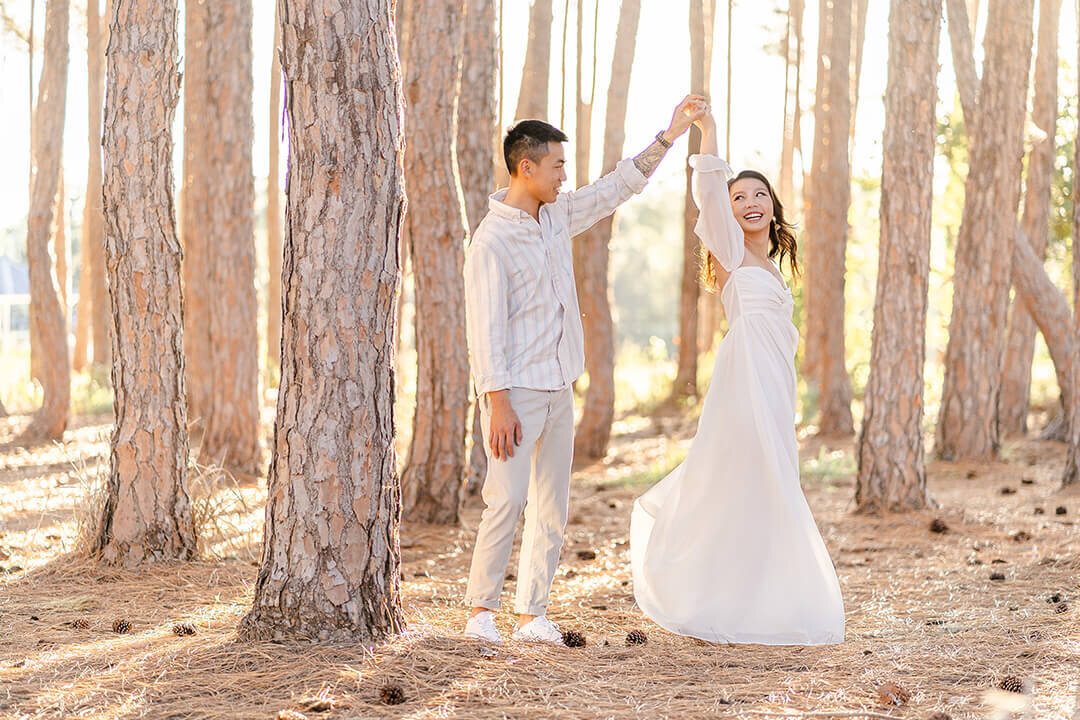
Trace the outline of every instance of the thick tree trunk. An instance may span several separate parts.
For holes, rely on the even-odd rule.
[[[91,224],[88,239],[90,247],[91,278],[92,342],[93,365],[103,367],[110,365],[112,341],[110,335],[112,323],[110,304],[106,286],[106,273],[104,251],[104,217],[101,203],[102,191],[101,159],[102,131],[102,103],[104,96],[104,76],[105,48],[110,36],[115,0],[106,0],[105,24],[103,29],[99,27],[97,53],[87,64],[91,69],[96,61],[96,85],[90,84],[88,105],[89,109],[89,141],[90,145],[87,199],[89,222],[98,224],[95,230]]]
[[[70,400],[70,370],[65,319],[50,250],[54,222],[64,222],[56,216],[66,102],[68,60],[69,0],[52,0],[47,4],[44,56],[37,101],[33,118],[32,182],[27,234],[27,247],[32,313],[31,339],[38,344],[34,351],[38,358],[38,376],[43,390],[43,403],[22,435],[23,442],[61,439],[66,426]]]
[[[1028,157],[1022,230],[1039,259],[1044,259],[1048,237],[1052,178],[1054,173],[1054,142],[1057,118],[1057,42],[1061,0],[1040,0],[1038,47],[1035,66],[1032,121],[1045,136],[1034,139]],[[1000,433],[1004,436],[1026,434],[1030,400],[1031,374],[1036,328],[1033,320],[1022,304],[1013,302],[1006,347],[999,412]]]
[[[686,183],[683,231],[683,263],[680,289],[678,354],[677,371],[670,399],[677,401],[697,396],[698,345],[697,340],[699,320],[698,307],[700,288],[698,279],[701,259],[701,244],[694,231],[699,212],[691,196],[691,170],[688,165],[685,171]],[[711,65],[715,7],[715,0],[689,0],[690,55],[691,63],[690,92],[705,95],[709,92],[709,75]],[[700,153],[701,134],[694,125],[689,131],[688,155]]]
[[[1074,329],[1077,334],[1078,340],[1074,347],[1070,401],[1070,411],[1068,415],[1068,446],[1065,470],[1063,474],[1063,485],[1068,486],[1080,484],[1080,311],[1074,311]],[[1080,248],[1080,184],[1077,180],[1077,174],[1080,170],[1080,128],[1074,140],[1073,210],[1072,256],[1073,308],[1080,308]],[[1078,43],[1077,66],[1080,69],[1080,43]],[[1077,26],[1080,31],[1080,7],[1077,11]],[[1080,97],[1080,75],[1076,94]]]
[[[279,157],[282,109],[281,98],[282,77],[279,51],[280,45],[280,26],[277,7],[275,2],[275,23],[270,84],[269,133],[267,195],[267,231],[268,281],[266,299],[266,365],[268,378],[280,373],[282,308],[281,285],[282,253],[282,221],[280,205]]]
[[[177,65],[177,9],[175,0],[135,0],[117,3],[108,50],[108,83],[105,110],[104,161],[105,248],[112,314],[114,408],[116,421],[112,437],[106,501],[91,551],[110,563],[126,565],[173,558],[190,559],[196,556],[196,540],[186,483],[188,444],[182,345],[181,249],[176,235],[172,193],[172,126],[180,80]]]
[[[207,182],[209,174],[209,145],[216,140],[209,131],[212,119],[206,106],[212,70],[209,65],[208,28],[210,17],[211,0],[185,0],[185,11],[183,161],[180,206],[180,233],[183,244],[184,329],[183,338],[185,360],[188,412],[195,435],[201,435],[204,430],[214,390],[210,340],[210,247],[206,237],[211,221],[211,194]]]
[[[584,329],[586,368],[589,378],[583,413],[575,434],[575,454],[587,458],[600,458],[606,454],[614,415],[614,395],[615,330],[612,319],[608,284],[609,248],[614,219],[612,214],[574,239],[575,276]],[[623,152],[628,92],[640,12],[640,0],[623,0],[620,8],[611,73],[607,95],[602,174],[613,171]]]
[[[851,435],[854,431],[851,409],[852,390],[847,370],[844,331],[844,300],[846,249],[850,198],[849,126],[851,115],[850,96],[851,0],[824,0],[820,22],[813,160],[809,206],[806,221],[807,259],[807,354],[815,358],[817,373],[816,380],[820,390],[818,432],[825,435]]]
[[[208,192],[209,224],[201,230],[205,256],[209,341],[208,376],[200,380],[213,383],[200,450],[201,463],[219,465],[247,474],[257,474],[262,467],[259,433],[257,296],[255,291],[254,186],[252,163],[253,128],[252,83],[252,0],[218,0],[209,4],[208,23],[204,37],[205,56],[214,75],[202,104],[209,134],[204,158],[207,175],[200,180]]]
[[[997,456],[1000,444],[997,412],[1012,265],[1012,254],[1017,226],[1016,213],[1019,200],[1028,74],[1031,53],[1033,0],[991,0],[985,45],[986,62],[976,110],[978,118],[970,144],[970,167],[965,188],[965,204],[956,246],[953,311],[950,323],[940,415],[936,433],[936,452],[944,459],[988,460]]]
[[[457,159],[465,205],[467,226],[471,235],[487,212],[489,195],[494,191],[495,175],[494,139],[497,135],[497,97],[498,39],[496,33],[497,13],[495,0],[467,0],[465,7],[465,32],[461,87],[457,112]],[[467,492],[474,493],[481,485],[486,472],[487,460],[478,412],[474,403],[474,408],[466,486]]]
[[[395,305],[399,281],[398,242],[404,208],[402,96],[390,0],[282,0],[279,5],[290,146],[283,269],[283,353],[262,556],[251,610],[241,623],[241,634],[246,637],[344,639],[372,642],[401,629],[399,517],[400,495],[394,448],[394,369]]]
[[[448,524],[457,523],[460,493],[465,477],[465,438],[468,403],[468,375],[464,312],[463,243],[467,233],[458,194],[460,186],[454,154],[463,49],[463,17],[461,5],[434,0],[414,0],[413,15],[426,20],[412,27],[406,85],[409,137],[404,160],[411,206],[406,219],[415,283],[418,368],[416,406],[409,456],[402,474],[405,516],[410,520]]]
[[[916,510],[928,506],[922,429],[926,325],[933,190],[937,58],[943,0],[893,0],[890,9],[888,83],[886,93],[880,221],[881,230],[871,354],[871,368],[865,398],[865,413],[857,446],[858,469],[855,496],[859,512]]]
[[[529,33],[515,117],[518,120],[529,118],[547,120],[549,92],[551,29],[553,21],[553,0],[533,0],[529,22]]]

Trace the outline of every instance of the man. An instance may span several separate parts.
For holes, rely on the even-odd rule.
[[[524,510],[525,522],[519,562],[514,639],[563,644],[561,631],[545,615],[553,577],[558,563],[567,517],[573,446],[574,405],[571,384],[584,370],[584,339],[574,280],[571,239],[608,215],[631,196],[640,192],[671,144],[706,110],[705,98],[691,94],[678,105],[668,129],[635,158],[622,160],[612,172],[578,191],[559,193],[565,178],[564,133],[543,121],[525,120],[512,127],[504,140],[504,156],[510,175],[510,186],[491,195],[488,213],[474,233],[465,260],[466,313],[471,372],[480,401],[481,425],[491,455],[482,493],[486,505],[479,527],[466,594],[471,613],[464,635],[496,643],[502,641],[494,621],[518,519]]]

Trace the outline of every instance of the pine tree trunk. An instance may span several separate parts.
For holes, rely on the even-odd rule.
[[[111,302],[115,425],[112,437],[106,500],[91,552],[109,563],[129,566],[148,561],[195,558],[196,540],[186,483],[188,441],[182,345],[181,249],[176,235],[172,193],[172,127],[180,80],[177,65],[177,9],[175,0],[134,0],[117,3],[107,58],[109,80],[105,104],[104,166],[105,250]]]
[[[277,5],[275,2],[275,18],[274,41],[271,65],[270,92],[267,197],[267,250],[269,271],[266,299],[266,365],[268,378],[280,373],[282,308],[281,285],[282,253],[282,221],[280,203],[279,159],[282,109],[281,96],[282,79],[279,50],[281,44]]]
[[[465,6],[465,30],[461,88],[457,112],[457,158],[470,236],[487,212],[489,195],[494,191],[495,177],[494,139],[497,135],[496,119],[498,51],[496,31],[496,0],[467,0]],[[479,488],[486,473],[487,461],[479,419],[479,412],[474,411],[466,486],[466,490],[473,492]]]
[[[918,510],[930,504],[926,483],[922,426],[927,302],[935,141],[938,61],[942,0],[893,0],[890,6],[888,80],[886,94],[880,222],[881,229],[871,353],[871,368],[865,398],[865,413],[857,445],[858,468],[855,497],[859,512]]]
[[[697,396],[698,327],[699,271],[701,259],[700,241],[694,233],[698,212],[691,195],[692,170],[687,166],[685,173],[686,181],[683,232],[683,264],[680,291],[678,353],[677,372],[672,391],[671,399],[676,401]],[[712,43],[715,0],[690,0],[689,13],[691,71],[690,93],[706,95],[709,89],[709,73],[712,57]],[[701,134],[695,125],[689,130],[688,155],[700,153]]]
[[[460,186],[455,159],[456,114],[463,52],[463,14],[460,5],[439,0],[417,0],[412,8],[413,16],[426,18],[412,27],[406,85],[409,137],[404,158],[411,208],[406,218],[415,283],[418,372],[416,405],[411,446],[402,477],[405,516],[410,520],[446,524],[457,523],[460,493],[465,477],[465,438],[468,403],[468,373],[465,334],[463,271],[463,242],[467,233],[458,196]]]
[[[218,0],[208,4],[203,48],[206,61],[214,75],[200,104],[209,140],[203,150],[205,175],[193,179],[207,190],[208,223],[201,231],[204,256],[207,319],[209,334],[208,375],[199,380],[211,383],[199,461],[248,474],[257,474],[262,466],[259,433],[257,297],[255,291],[255,278],[252,83],[252,0]]]
[[[73,367],[78,370],[84,370],[90,359],[89,352],[99,311],[95,291],[99,275],[104,290],[103,237],[101,147],[101,119],[104,88],[103,61],[104,57],[98,0],[87,0],[87,63],[88,95],[88,168],[81,237],[79,301]],[[104,335],[107,344],[107,330]]]
[[[849,160],[854,157],[854,147],[856,120],[860,86],[867,15],[869,0],[854,0],[853,9],[853,26],[850,74],[850,91]]]
[[[184,325],[183,339],[187,385],[188,414],[196,435],[203,434],[214,390],[210,342],[210,298],[209,277],[211,270],[209,244],[204,238],[210,224],[210,190],[207,184],[209,155],[208,146],[213,140],[210,130],[211,119],[205,104],[209,93],[210,75],[208,37],[211,0],[191,0],[185,4],[185,40],[183,86],[184,96],[183,141],[183,174],[180,205],[180,232],[183,243]]]
[[[547,120],[550,65],[551,29],[553,21],[553,0],[533,0],[529,18],[529,33],[515,119],[536,119]]]
[[[969,141],[973,138],[978,115],[977,109],[979,86],[974,60],[973,26],[975,19],[969,19],[968,8],[965,0],[946,0],[947,10],[947,22],[954,67],[957,78],[957,87]]]
[[[794,92],[789,92],[789,82],[792,70],[798,75],[801,62],[801,48],[803,0],[790,0],[787,15],[788,30],[785,36],[784,50],[785,58],[785,85],[784,122],[778,190],[782,202],[786,208],[794,208],[794,157],[796,141],[795,132],[798,123],[796,115],[799,111],[799,103],[797,98],[798,86],[796,82]]]
[[[89,136],[90,146],[87,196],[91,223],[89,233],[91,276],[92,341],[93,365],[100,367],[110,366],[112,342],[110,335],[112,322],[109,296],[107,292],[104,247],[104,217],[101,203],[102,191],[101,159],[102,147],[102,104],[104,96],[104,74],[105,51],[110,35],[114,12],[115,0],[106,0],[105,28],[99,28],[96,58],[88,62],[88,67],[96,67],[96,86],[91,82],[88,104],[90,109],[89,124]]]
[[[944,459],[988,460],[997,456],[1000,441],[997,415],[1014,243],[1017,228],[1016,213],[1019,200],[1028,73],[1031,57],[1033,0],[991,0],[985,44],[986,63],[976,109],[978,117],[970,145],[970,167],[965,188],[965,204],[956,245],[953,307],[945,360],[944,388],[936,434],[936,451]]]
[[[262,555],[251,612],[240,622],[242,637],[344,639],[372,642],[401,629],[399,517],[400,495],[394,448],[394,369],[395,305],[399,282],[398,243],[404,209],[402,98],[392,14],[393,0],[287,0],[280,3],[283,70],[290,142],[283,266],[283,352]]]
[[[1074,330],[1077,334],[1072,365],[1072,380],[1069,406],[1067,435],[1068,443],[1065,469],[1063,475],[1063,486],[1080,485],[1080,356],[1080,311],[1073,310]],[[1074,170],[1072,191],[1073,211],[1072,256],[1073,308],[1080,308],[1080,240],[1080,184],[1077,180],[1077,174],[1080,170],[1080,127],[1074,140]],[[1080,43],[1078,44],[1077,68],[1080,68]],[[1080,7],[1077,11],[1077,26],[1080,31]],[[1080,98],[1080,75],[1078,75],[1077,94]]]
[[[1052,178],[1054,173],[1054,141],[1057,119],[1057,39],[1061,0],[1040,0],[1038,47],[1035,66],[1032,121],[1046,136],[1034,139],[1028,157],[1022,229],[1039,259],[1044,259],[1048,237]],[[1022,303],[1013,302],[1006,346],[999,413],[1000,432],[1005,436],[1026,434],[1030,399],[1031,375],[1036,329],[1034,322]]]
[[[69,325],[68,276],[68,254],[67,249],[68,241],[65,194],[64,171],[62,163],[58,173],[58,186],[56,198],[56,211],[53,238],[53,255],[55,259],[56,273],[56,280],[61,311],[63,317],[66,337],[66,329]]]
[[[56,216],[66,102],[68,60],[69,0],[52,0],[47,4],[43,62],[33,125],[32,182],[27,234],[27,253],[32,311],[31,339],[37,343],[38,375],[43,391],[43,403],[22,435],[21,442],[61,439],[67,423],[70,400],[70,369],[67,345],[67,333],[62,302],[56,282],[50,248],[54,222],[64,222]]]
[[[854,431],[851,409],[852,390],[847,370],[844,331],[844,299],[846,248],[848,229],[847,215],[850,202],[849,126],[851,115],[850,98],[851,0],[823,0],[820,23],[813,159],[809,207],[806,220],[806,280],[807,354],[815,358],[820,393],[818,431],[825,435],[851,435]]]
[[[608,283],[609,249],[614,219],[612,214],[576,237],[573,244],[575,278],[584,328],[586,369],[589,379],[582,416],[575,434],[575,455],[587,458],[602,458],[607,451],[614,414],[614,397],[615,330],[612,319]],[[623,0],[620,7],[611,72],[607,95],[602,173],[612,172],[623,154],[628,93],[641,5],[640,0]]]

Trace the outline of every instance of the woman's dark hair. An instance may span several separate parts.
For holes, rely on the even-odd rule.
[[[728,181],[728,187],[743,179],[756,179],[763,183],[769,191],[773,205],[774,213],[769,229],[770,244],[769,257],[773,258],[779,255],[778,264],[782,264],[785,256],[795,277],[801,274],[797,258],[797,243],[793,224],[786,221],[782,204],[769,180],[760,172],[753,170],[744,170]],[[701,278],[706,287],[717,290],[717,276],[714,264],[717,260],[702,246],[702,259]]]
[[[503,142],[504,159],[510,176],[516,176],[519,162],[526,157],[536,163],[549,153],[548,142],[567,142],[568,138],[565,133],[548,123],[538,120],[529,119],[520,121],[507,132]]]

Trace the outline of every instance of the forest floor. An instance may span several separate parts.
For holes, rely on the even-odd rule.
[[[265,479],[229,480],[208,471],[192,473],[192,491],[203,552],[200,562],[169,563],[129,570],[106,567],[82,558],[76,550],[93,506],[93,484],[108,467],[109,416],[76,417],[63,443],[26,449],[12,444],[26,417],[0,419],[0,718],[165,718],[597,718],[804,717],[809,713],[876,714],[899,718],[1019,716],[1069,719],[1080,715],[1080,494],[1059,489],[1064,453],[1061,444],[1028,440],[1007,443],[1003,461],[990,464],[931,463],[928,470],[930,491],[940,507],[928,513],[878,518],[854,515],[852,442],[801,439],[804,490],[838,570],[847,612],[847,640],[843,645],[813,648],[715,645],[670,634],[645,619],[633,604],[627,537],[632,500],[682,458],[694,429],[693,416],[657,415],[618,421],[608,458],[575,471],[570,524],[550,610],[553,620],[586,636],[585,648],[562,649],[509,644],[493,649],[459,637],[465,613],[459,605],[480,506],[470,497],[459,527],[402,527],[405,634],[376,647],[238,642],[234,629],[250,605],[259,552]],[[1029,694],[993,690],[1009,674],[1023,679]],[[384,705],[380,695],[386,686],[400,686],[405,702]],[[897,707],[878,691],[888,681],[905,701]],[[647,644],[627,646],[625,636],[636,628],[647,633]],[[176,623],[190,623],[196,634],[174,635]],[[513,619],[503,613],[498,624],[507,635]],[[127,634],[112,631],[121,618],[131,624]],[[930,532],[938,517],[948,526],[945,533]]]

